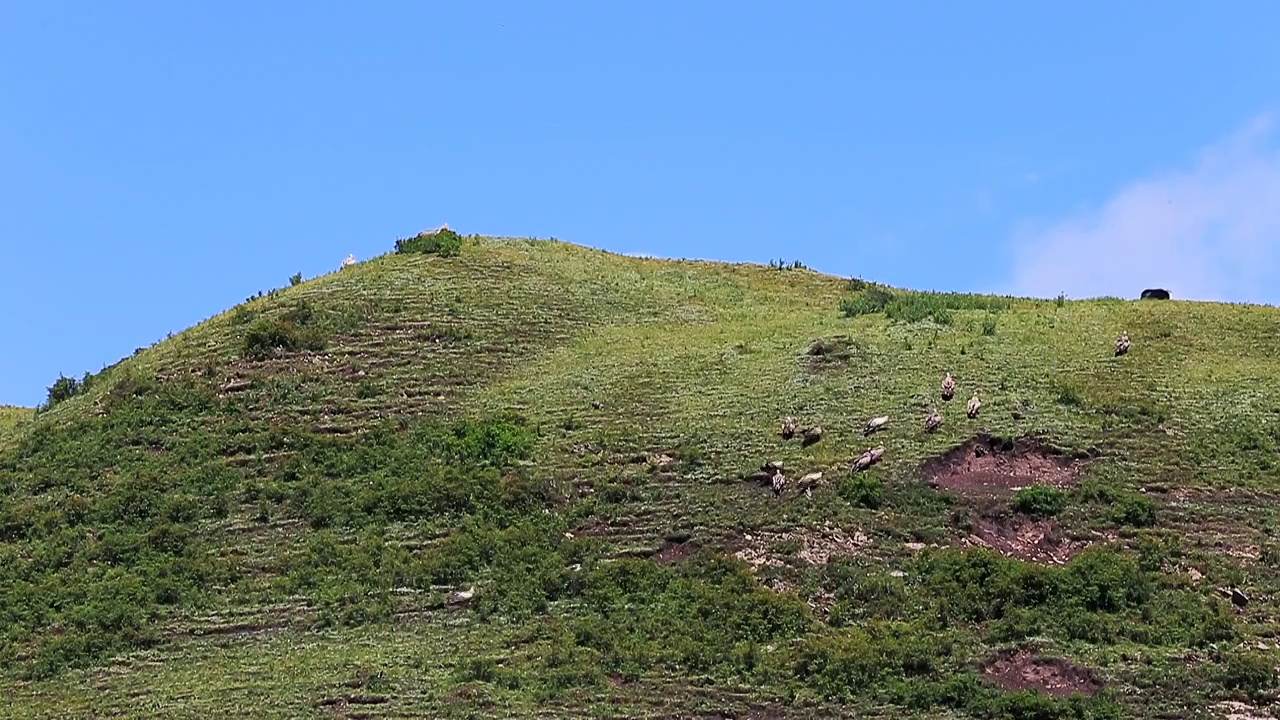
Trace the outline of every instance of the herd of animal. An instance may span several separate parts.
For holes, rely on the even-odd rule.
[[[823,432],[821,426],[815,425],[800,430],[795,417],[789,416],[783,420],[780,436],[789,441],[800,434],[805,447],[821,440]],[[781,497],[788,481],[781,462],[769,461],[761,467],[760,474],[768,479],[775,495]],[[865,451],[852,462],[851,471],[856,474],[880,462],[885,452],[884,446],[875,446]],[[887,414],[869,419],[863,429],[863,436],[868,437],[889,427],[891,418]],[[823,477],[823,472],[812,472],[805,475],[797,482],[796,489],[810,498],[812,489]],[[942,401],[950,401],[955,397],[956,383],[951,373],[947,372],[941,382],[940,393]],[[935,432],[943,423],[943,415],[934,407],[926,417],[923,425],[925,432]],[[976,390],[966,404],[966,417],[976,420],[983,405]],[[1122,332],[1113,345],[1116,358],[1128,353],[1131,342],[1127,332]]]

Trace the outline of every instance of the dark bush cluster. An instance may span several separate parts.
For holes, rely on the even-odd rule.
[[[882,313],[892,320],[907,323],[915,323],[930,319],[941,325],[950,325],[953,321],[952,311],[984,310],[992,314],[1005,309],[1009,304],[1009,298],[985,295],[895,290],[863,282],[850,286],[860,288],[840,302],[841,313],[846,317],[856,317],[861,315]],[[995,334],[995,318],[990,314],[982,327],[985,335]]]
[[[105,413],[80,416],[65,426],[37,425],[0,458],[0,656],[13,671],[44,678],[69,667],[92,665],[110,654],[157,642],[156,619],[209,604],[216,586],[232,597],[243,582],[256,602],[302,594],[310,600],[322,624],[355,624],[389,617],[395,587],[409,587],[428,593],[435,584],[468,582],[482,572],[502,579],[503,592],[487,594],[478,607],[491,612],[530,612],[567,591],[566,566],[586,561],[586,543],[565,538],[557,517],[541,512],[551,500],[547,488],[520,465],[532,452],[534,431],[516,417],[482,418],[411,426],[384,425],[356,441],[288,429],[253,429],[196,378],[158,383],[144,376],[120,378],[103,398]],[[202,531],[244,504],[259,508],[259,517],[294,517],[305,520],[297,552],[283,555],[284,565],[264,579],[239,558],[216,552],[220,539]],[[428,553],[410,553],[383,535],[391,523],[439,523],[460,528]],[[264,454],[287,448],[296,457],[251,479],[223,458],[230,453]],[[197,423],[210,432],[184,431]]]
[[[409,238],[398,239],[395,244],[395,252],[403,254],[415,253],[428,254],[434,254],[444,257],[450,257],[458,255],[461,251],[463,240],[462,236],[448,228],[430,232],[424,232]]]
[[[271,317],[259,317],[251,322],[245,332],[242,348],[243,355],[250,359],[263,359],[278,355],[304,351],[316,351],[324,349],[326,344],[324,335],[316,325],[315,310],[305,300],[298,302],[282,315]]]

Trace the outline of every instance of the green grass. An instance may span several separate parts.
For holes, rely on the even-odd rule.
[[[22,429],[25,423],[29,422],[34,415],[34,409],[10,406],[0,406],[0,447],[4,446],[10,439],[15,438]]]
[[[377,694],[388,702],[337,710],[381,715],[654,716],[697,707],[894,717],[1107,717],[1168,712],[1224,700],[1275,701],[1262,656],[1231,662],[1237,647],[1275,636],[1280,542],[1273,539],[1280,474],[1280,364],[1273,344],[1280,310],[1210,303],[1042,300],[905,291],[835,278],[803,268],[630,258],[554,241],[468,237],[447,252],[396,252],[254,298],[97,373],[72,396],[42,411],[0,408],[0,668],[0,686],[26,715],[329,716],[338,695]],[[1036,436],[1094,457],[1077,487],[980,502],[929,487],[920,464],[977,434]],[[1026,642],[1094,669],[1108,685],[1097,699],[1069,701],[991,690],[976,669],[993,651]],[[965,546],[980,521],[1017,512],[1096,546],[1066,566],[1044,566]],[[811,499],[739,480],[767,460],[782,460],[791,475],[824,471]],[[807,448],[777,435],[783,416],[824,427],[824,440]],[[702,550],[684,563],[660,564],[651,553],[687,539]],[[881,463],[851,479],[848,463],[873,444],[887,448]],[[1213,588],[1235,583],[1254,599],[1243,611],[1232,610]],[[813,554],[834,528],[850,538],[843,555]],[[957,400],[941,404],[936,390],[945,371],[957,378]],[[446,608],[449,591],[476,586],[469,609]],[[979,419],[965,418],[962,404],[976,389],[985,404]],[[890,430],[864,439],[865,420],[887,413]],[[1124,329],[1134,341],[1128,356],[1112,358],[1112,341]],[[919,429],[933,406],[946,416],[936,434]]]

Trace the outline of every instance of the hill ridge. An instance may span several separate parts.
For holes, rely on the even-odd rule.
[[[28,715],[141,712],[148,696],[167,714],[463,716],[496,708],[515,715],[655,717],[702,708],[745,717],[918,712],[927,717],[1112,717],[1274,698],[1275,650],[1256,647],[1270,635],[1280,547],[1272,538],[1280,409],[1273,308],[1174,301],[1060,300],[909,291],[796,267],[637,258],[555,240],[418,236],[419,252],[391,253],[251,299],[116,363],[21,425],[0,423],[0,654],[12,670],[0,682]],[[825,431],[811,446],[779,435],[785,416]],[[788,481],[778,498],[760,469],[778,460]],[[853,460],[876,445],[885,453],[872,467],[854,473]],[[955,400],[938,397],[943,373],[956,377]],[[1134,342],[1127,356],[1111,352],[1122,329]],[[888,428],[865,436],[868,419],[889,415]],[[975,390],[984,404],[975,419],[963,407]],[[1064,457],[1020,439],[1034,437],[1069,452]],[[930,410],[944,415],[936,433],[922,426]]]

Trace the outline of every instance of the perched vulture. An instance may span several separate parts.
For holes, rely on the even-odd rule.
[[[858,472],[866,469],[880,461],[885,451],[884,446],[879,446],[865,452],[855,460],[853,467],[853,472]]]
[[[868,421],[864,429],[864,436],[868,436],[873,433],[884,428],[888,424],[890,419],[889,416],[879,416]]]
[[[451,592],[448,598],[449,605],[462,605],[470,602],[475,594],[475,589],[473,585],[470,589]]]
[[[950,400],[954,397],[955,387],[955,382],[950,373],[948,371],[943,380],[941,386],[941,395],[943,400]]]
[[[781,496],[786,484],[786,478],[782,471],[779,468],[771,478],[771,485],[775,496]]]
[[[976,392],[967,404],[966,407],[967,416],[972,419],[977,417],[982,404]]]
[[[803,492],[806,497],[811,497],[811,490],[823,477],[823,472],[812,472],[801,477],[797,483],[797,490]]]
[[[926,418],[924,422],[924,427],[927,432],[932,432],[938,429],[943,422],[943,418],[941,414],[934,409]]]
[[[1126,332],[1122,332],[1120,336],[1115,343],[1115,356],[1120,356],[1125,354],[1128,352],[1130,345],[1130,339]]]
[[[781,432],[781,437],[788,440],[794,437],[797,429],[796,420],[792,417],[788,415],[783,422]]]

